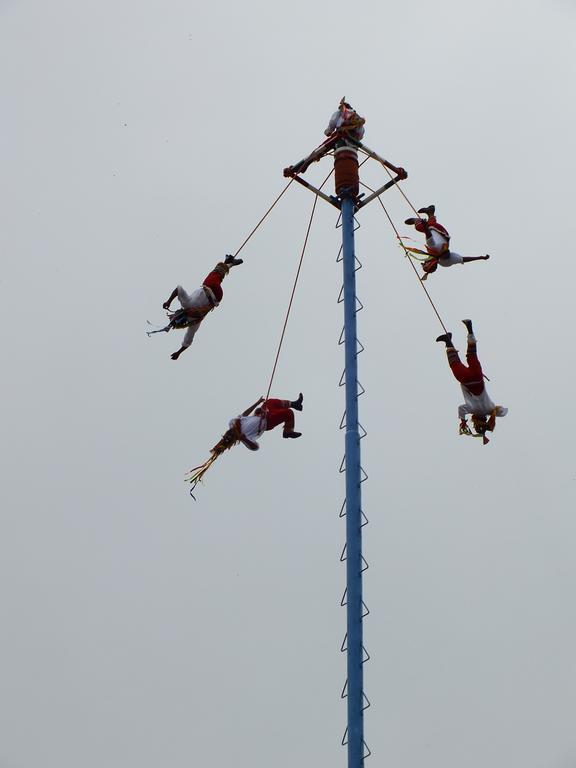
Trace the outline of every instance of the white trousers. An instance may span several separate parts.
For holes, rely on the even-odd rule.
[[[205,309],[212,307],[203,288],[199,288],[189,295],[182,286],[177,285],[177,297],[183,309]],[[182,344],[184,348],[189,347],[192,343],[195,335],[202,321],[196,321],[187,328]]]
[[[431,236],[426,238],[426,246],[430,254],[438,258],[438,263],[443,267],[448,267],[457,264],[463,263],[463,258],[460,254],[447,250],[448,240],[435,230],[431,230]]]

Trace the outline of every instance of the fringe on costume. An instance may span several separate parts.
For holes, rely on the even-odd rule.
[[[488,444],[489,440],[484,433],[488,431],[492,432],[495,430],[496,422],[496,415],[497,407],[491,411],[488,421],[485,424],[485,429],[483,433],[479,434],[471,431],[466,422],[460,422],[459,434],[462,435],[478,438],[482,438],[483,444],[484,445]],[[474,415],[472,419],[474,423]]]
[[[402,246],[407,256],[416,261],[419,262],[425,274],[421,277],[421,281],[427,280],[429,274],[436,271],[439,262],[438,258],[419,248],[406,245],[403,238],[402,240]]]
[[[202,308],[186,309],[182,308],[175,311],[167,310],[167,316],[170,322],[166,326],[153,331],[147,331],[148,336],[161,332],[168,332],[173,329],[183,329],[201,322],[204,318],[214,308],[211,306],[207,308]]]
[[[225,452],[240,442],[241,435],[239,422],[237,419],[231,428],[227,430],[215,446],[210,451],[210,457],[202,464],[190,470],[185,478],[185,482],[191,482],[190,494],[193,499],[196,500],[193,492],[198,484],[215,461]]]

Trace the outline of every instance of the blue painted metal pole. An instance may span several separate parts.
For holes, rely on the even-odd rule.
[[[345,383],[346,405],[345,469],[346,487],[347,595],[347,670],[348,686],[347,690],[348,738],[348,768],[362,768],[364,764],[363,687],[363,626],[362,569],[361,473],[359,426],[358,421],[358,396],[356,306],[356,295],[354,235],[354,201],[350,196],[343,196],[341,209],[342,215],[345,333]]]

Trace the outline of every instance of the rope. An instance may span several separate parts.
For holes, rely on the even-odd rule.
[[[287,326],[292,307],[296,289],[299,278],[304,257],[314,216],[319,196],[315,196],[309,220],[303,245],[297,270],[284,322],[271,374],[266,394],[265,401],[269,398],[280,354],[282,347]],[[321,190],[334,172],[333,168],[326,177],[319,188]]]
[[[280,338],[266,394],[265,401],[269,398],[270,393],[276,370],[286,330],[291,310],[296,289],[303,261],[311,227],[316,208],[318,197],[315,196],[303,246],[293,286]]]
[[[400,186],[396,183],[396,187],[414,213],[418,216],[418,212],[417,211]],[[390,171],[387,166],[382,163],[380,163],[385,170],[389,177],[391,179],[395,178]],[[369,159],[370,159],[371,155],[363,149],[359,148],[359,152],[360,151],[367,155],[367,157],[360,166]],[[367,187],[371,192],[375,191]]]
[[[269,382],[265,400],[269,397],[273,382],[289,318],[297,285],[303,261],[314,216],[318,199],[318,196],[315,196],[311,213],[307,228],[304,242],[289,302],[288,307],[283,326],[280,339],[275,358],[271,375]],[[324,187],[334,172],[333,168],[319,187],[320,191]],[[371,158],[367,157],[358,165],[360,167]]]
[[[446,327],[428,291],[421,279],[415,266],[410,256],[409,252],[402,239],[379,195],[378,200],[395,233],[398,240],[403,249],[408,260],[417,278],[420,285],[424,291],[439,321],[444,333],[448,332]],[[366,187],[370,192],[375,192],[369,186],[361,182],[362,186]],[[414,209],[411,203],[408,201],[410,206]],[[402,191],[403,196],[407,199]]]
[[[286,186],[278,196],[254,228],[239,247],[234,254],[234,258],[236,257],[248,242],[255,233],[284,194],[292,183],[294,179],[291,179]]]
[[[448,333],[447,329],[427,289],[420,277],[411,257],[411,254],[421,254],[426,256],[426,252],[416,248],[407,247],[401,237],[380,197],[377,198],[386,215],[402,247],[409,262],[417,277],[419,282],[427,297],[437,317],[444,332]],[[400,186],[396,184],[397,188],[414,213],[418,216],[418,212]],[[391,179],[394,177],[386,166],[383,166]],[[366,187],[369,191],[374,192],[369,186],[361,182],[362,186]],[[483,372],[483,378],[490,382],[490,380]],[[368,156],[364,162],[370,158],[370,154]],[[472,435],[476,437],[480,435]]]

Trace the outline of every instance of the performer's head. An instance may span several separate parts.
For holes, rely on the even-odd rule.
[[[217,445],[211,450],[220,453],[232,447],[238,440],[237,432],[231,427],[224,433]]]
[[[493,427],[486,416],[482,416],[472,415],[472,422],[477,435],[481,436],[483,439],[483,443],[485,444],[489,442],[486,436],[486,432],[493,431]]]
[[[428,274],[432,273],[436,271],[438,267],[438,260],[435,258],[429,258],[422,262],[422,268],[425,273]]]

